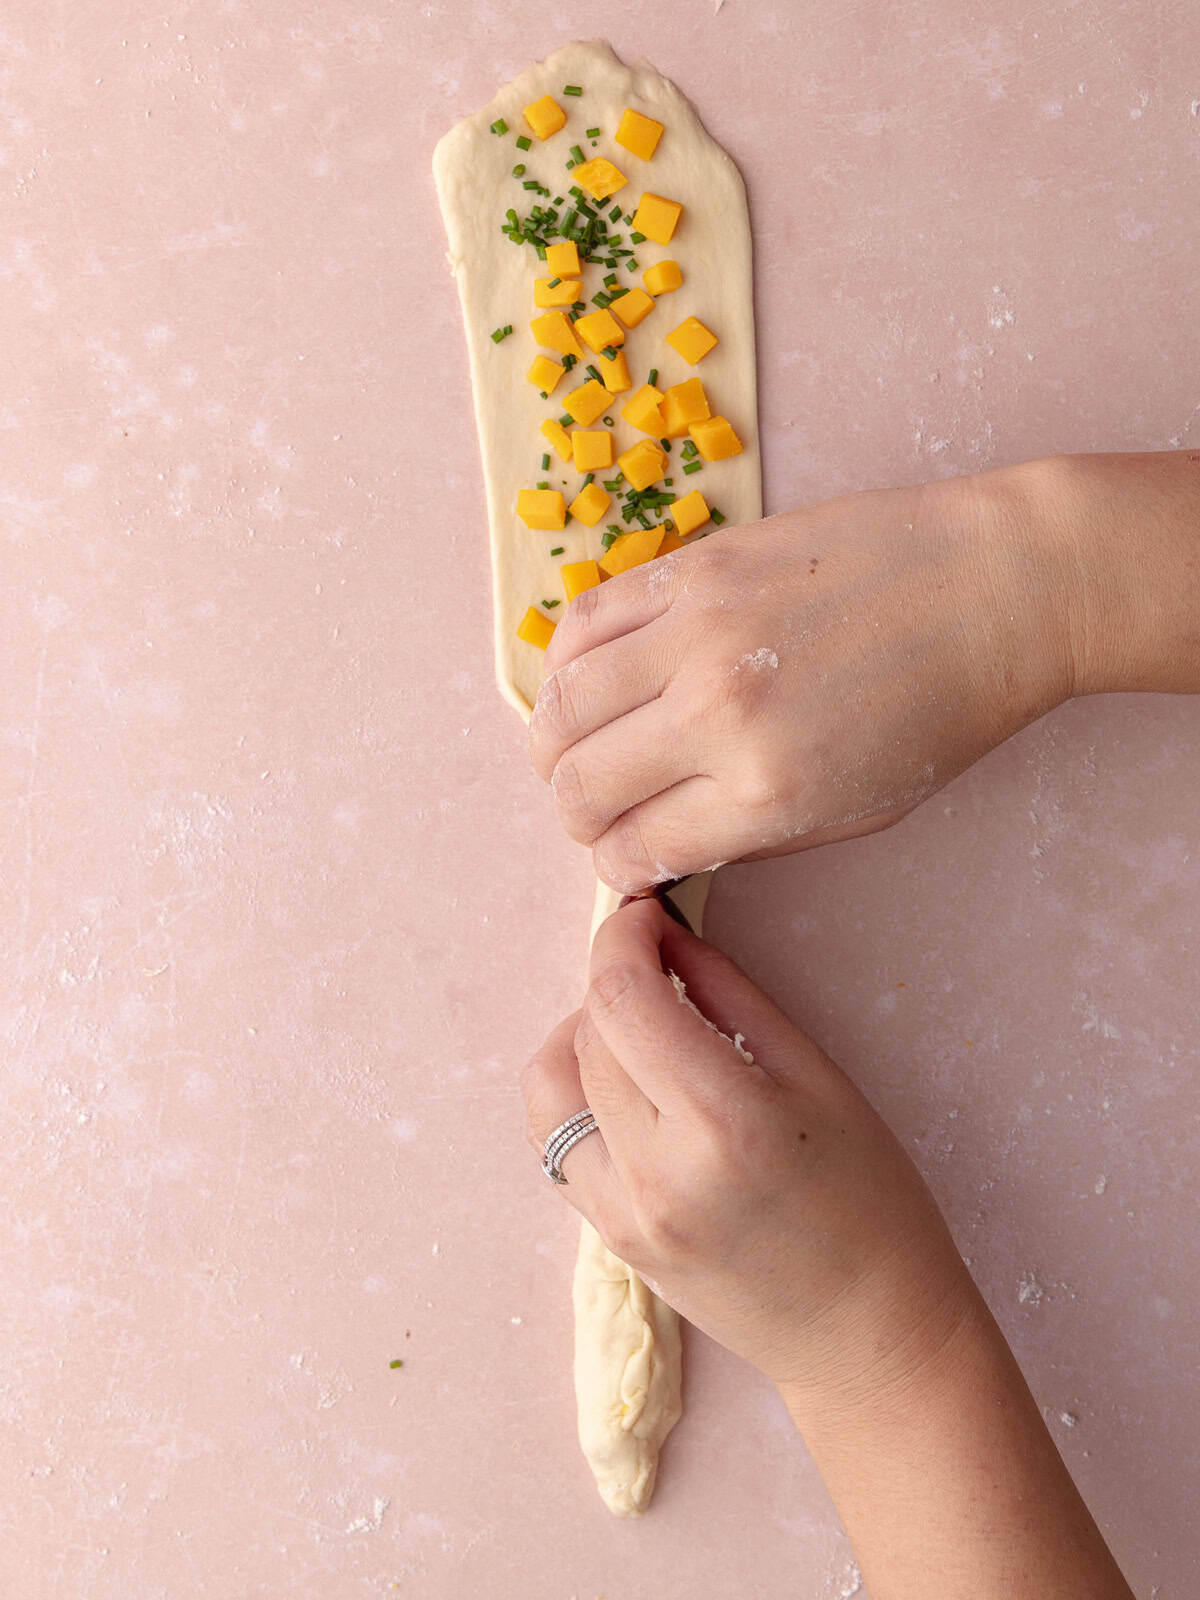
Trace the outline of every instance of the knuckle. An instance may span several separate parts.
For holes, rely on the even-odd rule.
[[[640,1185],[633,1195],[633,1208],[638,1230],[648,1250],[657,1260],[678,1261],[692,1254],[697,1244],[697,1228],[689,1210],[667,1186],[660,1182]]]
[[[774,762],[758,751],[739,762],[732,782],[738,808],[752,814],[761,814],[777,808],[783,793],[783,775]]]
[[[607,1011],[618,1005],[624,996],[632,990],[639,980],[639,970],[635,964],[625,959],[619,958],[608,963],[597,972],[592,979],[589,991],[589,1001],[602,1011]]]
[[[596,814],[590,782],[578,757],[569,752],[559,759],[552,772],[551,785],[560,819],[567,833],[579,843],[590,845],[601,830]]]
[[[649,886],[659,874],[640,818],[636,811],[625,814],[609,827],[595,851],[595,864],[598,875],[612,886],[625,893],[632,893]]]
[[[531,723],[531,735],[538,745],[552,745],[562,740],[566,732],[577,721],[577,693],[573,687],[577,674],[571,671],[569,664],[545,678],[539,690]]]

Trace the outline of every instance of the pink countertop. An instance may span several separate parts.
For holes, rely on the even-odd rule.
[[[646,1595],[823,1600],[865,1592],[816,1474],[772,1390],[700,1335],[687,1341],[686,1417],[670,1440],[651,1516],[621,1525],[602,1508],[573,1439],[568,1281],[577,1227],[526,1147],[515,1073],[550,1023],[578,1001],[591,892],[589,860],[559,833],[515,717],[493,690],[483,505],[459,320],[428,168],[436,137],[564,35],[557,5],[44,4],[11,0],[0,28],[0,261],[5,333],[0,415],[2,831],[0,1192],[4,1205],[0,1590],[41,1600],[375,1596],[638,1600]],[[1083,1489],[1141,1597],[1187,1600],[1200,1573],[1197,956],[1200,952],[1200,703],[1114,697],[1067,707],[1001,749],[885,837],[720,874],[707,926],[865,1085],[926,1172]],[[755,217],[766,495],[771,510],[857,486],[951,474],[1055,450],[1200,445],[1196,203],[1200,166],[1200,16],[1189,0],[869,1],[855,5],[610,6],[610,38],[675,77],[743,168]]]

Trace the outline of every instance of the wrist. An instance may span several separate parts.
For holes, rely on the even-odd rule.
[[[1123,691],[1200,692],[1200,453],[1179,451],[1140,454],[1060,456],[1014,469],[1024,486],[1031,535],[1051,576],[1052,607],[1069,666],[1071,696]]]

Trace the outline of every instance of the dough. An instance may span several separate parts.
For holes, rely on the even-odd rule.
[[[552,453],[550,470],[541,470],[543,419],[559,415],[569,379],[546,402],[524,376],[539,347],[527,325],[535,315],[532,284],[546,270],[528,244],[514,244],[500,229],[509,206],[523,216],[540,197],[522,190],[523,178],[538,179],[562,195],[573,181],[564,166],[571,144],[612,160],[630,181],[612,200],[630,213],[646,190],[683,202],[683,218],[669,245],[637,244],[637,272],[619,271],[620,284],[640,288],[642,271],[663,258],[679,261],[684,279],[624,341],[635,390],[651,367],[658,367],[660,389],[699,375],[715,413],[729,418],[743,445],[742,454],[683,476],[679,440],[671,452],[675,495],[697,486],[732,526],[762,517],[749,222],[741,176],[676,88],[647,64],[625,67],[604,41],[569,44],[515,78],[486,106],[448,132],[435,148],[434,172],[465,324],[490,529],[497,680],[505,697],[528,720],[543,674],[544,653],[515,635],[527,607],[562,595],[559,564],[599,557],[606,517],[593,529],[573,518],[560,534],[530,531],[516,515],[517,491],[547,479],[570,502],[581,479]],[[583,1223],[573,1288],[576,1322],[575,1377],[580,1442],[607,1506],[618,1515],[639,1515],[650,1504],[661,1443],[680,1416],[680,1341],[678,1317]],[[616,145],[612,135],[627,105],[664,123],[665,132],[649,163]],[[522,108],[548,93],[568,112],[567,128],[525,152],[514,145],[517,134],[528,134]],[[664,343],[664,335],[693,315],[718,334],[719,343],[694,369]],[[711,876],[703,873],[683,884],[673,897],[697,932]],[[614,397],[614,450],[618,454],[643,437],[619,417],[629,394]],[[599,884],[591,931],[617,906],[617,893]],[[588,301],[601,287],[606,267],[585,266],[583,294]],[[603,129],[594,149],[583,133],[589,125]],[[514,332],[496,344],[490,333],[510,323]],[[583,87],[581,97],[563,97],[566,83]],[[508,125],[504,136],[490,131],[499,119]],[[517,162],[527,167],[521,180],[511,174]]]

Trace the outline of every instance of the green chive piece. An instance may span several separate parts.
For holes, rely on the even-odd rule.
[[[577,85],[565,85],[563,91],[564,94],[569,96],[578,97],[582,95],[583,91],[582,87]]]
[[[549,453],[543,453],[541,460],[541,470],[545,471],[550,469],[550,458]]]
[[[603,480],[603,487],[610,493],[614,493],[619,489],[621,481],[620,476],[616,479],[612,480]]]
[[[673,477],[667,477],[663,479],[664,486],[668,487],[673,486]]]
[[[540,188],[540,184],[535,180],[525,180],[522,187],[527,191],[535,190]]]
[[[549,600],[544,600],[540,603],[547,609],[552,609],[560,604],[559,599]]]
[[[563,554],[565,550],[565,547],[553,547],[550,552],[551,556],[557,556]]]
[[[402,1368],[404,1364],[402,1359],[394,1359],[389,1362],[389,1368],[394,1370],[395,1369]]]
[[[652,368],[649,372],[647,381],[651,386],[655,386],[657,384],[658,376],[658,369]]]
[[[614,427],[614,420],[611,416],[607,415],[602,418],[604,425],[611,428]]]
[[[646,236],[638,232],[634,231],[630,233],[630,243],[636,246],[644,241]]]
[[[714,524],[718,526],[722,525],[726,519],[724,513],[713,507],[710,511],[710,517]]]
[[[624,215],[624,221],[627,225],[631,225],[633,221],[633,214],[629,213]]]
[[[690,475],[702,470],[702,462],[698,461],[691,461],[684,465],[683,469],[684,475]]]
[[[577,364],[578,358],[573,353],[568,353],[563,356],[562,364],[565,372],[569,372]]]
[[[522,135],[516,139],[516,146],[523,151],[528,151],[531,147],[531,141],[529,137]]]
[[[608,551],[622,530],[618,527],[610,527],[609,531],[606,531],[601,540],[602,548],[604,551]]]
[[[508,132],[508,124],[502,119],[498,119],[491,124],[491,132],[496,135],[502,135]]]
[[[558,420],[560,425],[564,427],[568,427],[572,425],[575,419],[568,414],[562,414]]]
[[[698,453],[698,449],[693,441],[689,440],[682,446],[681,454],[685,459],[690,460],[696,457]]]
[[[612,297],[602,290],[592,297],[592,304],[602,308],[606,308],[610,305]]]
[[[491,333],[491,337],[494,343],[499,343],[512,332],[512,325],[505,325],[507,326],[497,328]]]
[[[600,373],[594,365],[588,364],[585,369],[589,376],[597,381],[602,381]]]
[[[671,450],[671,441],[665,437],[659,440],[662,447],[669,454]]]
[[[523,177],[527,169],[525,163],[518,163],[512,167],[512,175],[517,178]]]
[[[583,487],[586,487],[590,485],[594,482],[595,476],[594,472],[589,472],[584,479]]]
[[[547,391],[540,391],[540,397],[544,400],[549,397]]]
[[[536,486],[538,490],[548,490],[550,487],[550,483],[546,479],[538,482]]]
[[[548,288],[552,288],[558,286],[562,280],[558,277],[553,277],[548,282]]]
[[[609,287],[610,287],[618,283],[618,279],[616,273],[608,273],[604,279],[604,284]]]
[[[590,139],[595,139],[599,138],[601,131],[597,126],[593,128],[588,128],[585,132],[585,136]]]

